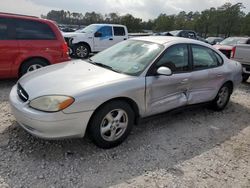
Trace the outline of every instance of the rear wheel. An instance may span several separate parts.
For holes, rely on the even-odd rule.
[[[90,51],[89,47],[87,45],[83,44],[79,44],[75,46],[74,53],[77,58],[88,58]]]
[[[45,60],[37,58],[33,58],[35,59],[31,59],[27,61],[22,64],[20,72],[20,76],[22,76],[27,73],[39,69],[48,65],[48,64]]]
[[[245,82],[249,79],[249,75],[245,74],[243,74],[242,77],[242,82]]]
[[[120,101],[114,101],[105,105],[98,110],[95,114],[91,122],[90,123],[89,132],[91,137],[93,141],[98,147],[106,149],[111,148],[117,146],[123,142],[126,139],[130,132],[132,128],[134,121],[134,113],[131,107],[126,102]]]
[[[212,102],[211,105],[214,110],[219,111],[223,110],[226,106],[228,104],[231,94],[231,88],[230,84],[224,84],[220,89],[216,97]]]

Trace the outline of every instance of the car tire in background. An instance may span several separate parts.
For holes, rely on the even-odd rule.
[[[100,107],[94,114],[91,120],[88,128],[89,134],[94,143],[99,147],[105,149],[107,149],[115,147],[122,143],[125,140],[129,134],[133,126],[134,122],[135,115],[133,110],[128,103],[121,101],[112,101]]]
[[[213,110],[220,111],[224,109],[228,103],[232,92],[231,93],[232,89],[231,84],[227,83],[223,85],[218,92],[218,93],[215,99],[211,102],[211,106]]]
[[[21,65],[20,74],[20,76],[22,76],[27,73],[35,70],[39,69],[48,65],[47,61],[44,60],[39,58],[35,58],[31,59],[25,62]]]
[[[242,82],[245,82],[249,79],[249,75],[245,74],[243,74],[242,77]]]
[[[88,46],[84,44],[77,44],[74,49],[74,55],[78,58],[88,58],[90,53],[90,50]]]

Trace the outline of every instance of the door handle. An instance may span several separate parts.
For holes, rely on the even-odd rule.
[[[218,77],[222,77],[224,75],[220,74],[215,75]]]
[[[179,83],[184,84],[185,84],[190,80],[188,79],[184,79]]]
[[[127,38],[124,38],[124,40],[127,40]]]
[[[109,40],[113,40],[113,38],[109,38]]]

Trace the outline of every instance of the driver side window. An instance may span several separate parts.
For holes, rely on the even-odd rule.
[[[184,72],[189,70],[188,57],[188,48],[186,44],[179,44],[177,45],[176,45],[169,47],[165,53],[161,58],[156,64],[156,66],[157,68],[163,66],[170,68],[173,73],[175,73]]]
[[[101,37],[111,37],[112,35],[112,27],[110,26],[105,26],[101,27],[98,31],[100,34],[101,32]]]

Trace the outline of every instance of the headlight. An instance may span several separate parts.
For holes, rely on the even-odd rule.
[[[68,107],[74,102],[74,98],[67,96],[43,96],[32,100],[29,104],[30,106],[31,107],[38,110],[48,112],[57,112],[62,110]]]

